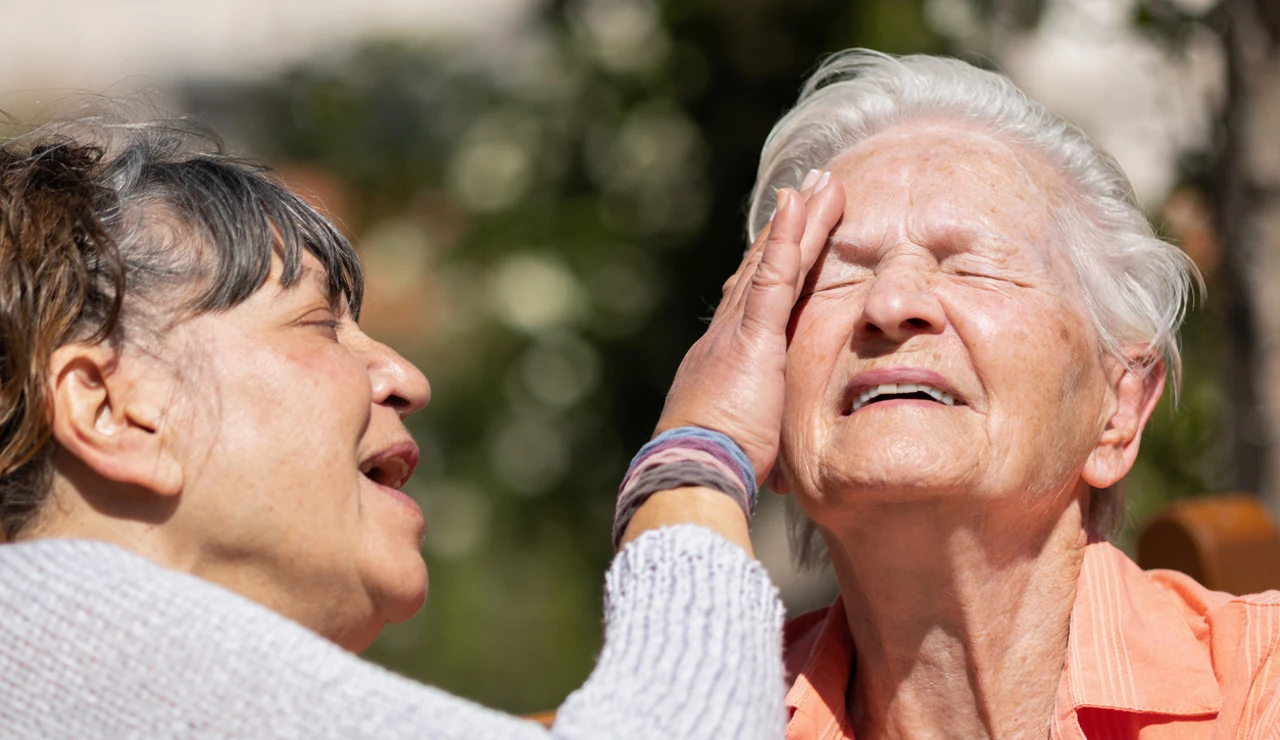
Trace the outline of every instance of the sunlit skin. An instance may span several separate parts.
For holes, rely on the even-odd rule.
[[[59,445],[50,500],[21,539],[72,537],[111,542],[169,567],[195,574],[263,604],[354,652],[367,647],[386,624],[406,619],[422,606],[427,590],[427,571],[420,553],[425,521],[417,505],[397,489],[411,476],[419,455],[403,421],[427,404],[431,393],[426,379],[412,364],[362,331],[341,298],[329,295],[320,263],[307,255],[300,281],[287,288],[280,284],[281,263],[275,262],[263,288],[230,310],[186,316],[153,303],[122,345],[72,343],[55,351],[49,370],[53,434]],[[715,490],[684,489],[656,494],[638,511],[627,532],[627,541],[654,527],[691,522],[710,528],[751,553],[746,520],[736,501]],[[693,404],[699,413],[693,422],[716,426],[716,406],[704,399]],[[793,264],[791,284],[771,286],[789,306],[802,274]],[[702,365],[737,365],[715,355]],[[769,391],[782,397],[780,371]],[[777,426],[776,414],[752,424]],[[785,310],[774,329],[782,335]]]
[[[423,604],[428,579],[420,551],[425,522],[416,503],[398,491],[417,463],[417,449],[402,422],[430,399],[428,381],[412,364],[361,331],[342,301],[329,297],[319,262],[307,255],[302,280],[286,290],[278,282],[279,263],[262,289],[233,309],[185,318],[162,336],[148,338],[107,367],[106,380],[76,379],[77,358],[104,348],[64,348],[54,362],[55,376],[63,369],[57,394],[61,422],[54,430],[73,455],[61,455],[62,482],[54,489],[58,503],[39,534],[94,537],[119,542],[167,565],[217,582],[300,622],[350,650],[363,649],[386,623],[406,619]],[[93,429],[76,429],[77,405],[100,403]],[[111,507],[112,519],[92,516],[93,507]],[[90,394],[96,383],[109,390],[107,401]],[[126,449],[117,440],[139,439]]]
[[[1088,486],[1106,487],[1121,479],[1133,463],[1142,426],[1162,389],[1162,370],[1145,376],[1101,350],[1052,216],[1069,192],[1050,166],[1027,150],[977,128],[941,120],[900,125],[867,139],[839,156],[829,167],[844,184],[845,210],[807,284],[791,325],[778,487],[793,494],[825,532],[859,657],[849,703],[857,737],[1045,737],[1063,662],[1070,609],[1084,545]],[[954,407],[932,400],[897,399],[851,408],[852,401],[867,384],[922,382],[953,394]]]

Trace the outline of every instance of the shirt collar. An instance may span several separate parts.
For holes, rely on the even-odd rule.
[[[801,738],[853,737],[848,725],[846,709],[846,694],[852,674],[854,655],[854,647],[848,629],[843,602],[838,598],[815,628],[820,630],[805,661],[785,699],[790,719],[787,729],[787,738]]]
[[[1056,709],[1060,720],[1084,707],[1179,716],[1200,716],[1218,713],[1220,688],[1207,655],[1173,600],[1124,554],[1104,541],[1087,545],[1072,613],[1067,654]],[[818,633],[785,700],[791,717],[787,737],[822,738],[852,737],[846,713],[845,696],[852,672],[854,652],[842,601],[838,599],[821,620],[810,628]]]
[[[1220,708],[1219,686],[1207,655],[1173,600],[1123,553],[1105,541],[1087,545],[1072,614],[1063,684],[1073,708],[1090,707],[1181,716],[1216,714]]]

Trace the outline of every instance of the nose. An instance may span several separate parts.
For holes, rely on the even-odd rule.
[[[369,340],[368,365],[372,389],[372,403],[394,408],[402,420],[426,406],[430,399],[431,391],[427,378],[417,367],[391,348],[373,340]]]
[[[916,259],[904,258],[882,268],[872,280],[856,329],[857,334],[864,338],[885,340],[900,344],[915,335],[941,333],[946,320],[942,307],[928,286],[927,265]]]

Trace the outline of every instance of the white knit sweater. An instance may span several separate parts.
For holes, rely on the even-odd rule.
[[[48,540],[0,546],[0,738],[448,738],[521,740],[527,738],[781,738],[783,733],[783,671],[780,655],[781,606],[765,570],[741,550],[705,529],[682,525],[644,534],[619,554],[606,577],[605,646],[589,681],[566,700],[551,731],[405,679],[349,654],[297,624],[214,584],[163,568],[124,550],[98,541]]]

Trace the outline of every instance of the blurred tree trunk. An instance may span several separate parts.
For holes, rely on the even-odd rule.
[[[1213,175],[1218,225],[1225,249],[1224,262],[1227,289],[1229,348],[1226,360],[1226,387],[1232,410],[1223,430],[1230,435],[1235,487],[1259,493],[1280,515],[1280,3],[1275,0],[1225,0],[1220,9],[1228,66],[1228,90],[1223,115],[1223,148]]]

